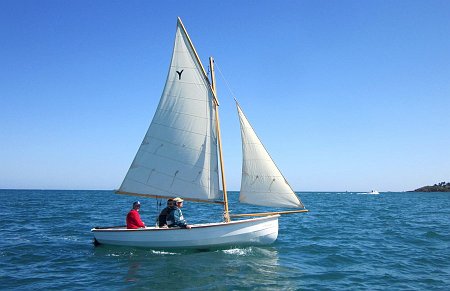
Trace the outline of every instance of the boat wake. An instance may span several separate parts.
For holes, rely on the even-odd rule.
[[[159,255],[177,255],[180,253],[165,251],[153,250],[149,251],[152,253],[150,254]]]
[[[251,255],[253,253],[253,249],[250,247],[248,248],[242,248],[244,249],[238,248],[232,249],[222,250],[223,253],[233,255],[244,256]]]

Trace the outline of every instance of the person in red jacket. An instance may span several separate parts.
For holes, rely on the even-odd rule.
[[[140,208],[140,203],[141,202],[137,201],[133,203],[133,207],[127,215],[126,220],[128,230],[129,229],[131,229],[144,228],[145,226],[144,222],[141,220],[139,212]]]

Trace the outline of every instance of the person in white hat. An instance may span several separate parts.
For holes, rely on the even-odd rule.
[[[192,227],[187,224],[187,223],[182,213],[181,209],[183,206],[183,201],[184,200],[179,197],[177,197],[173,199],[175,203],[173,207],[171,207],[169,214],[168,214],[166,219],[167,225],[169,228],[174,227],[178,227],[190,229]]]

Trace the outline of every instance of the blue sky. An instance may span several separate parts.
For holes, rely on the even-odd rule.
[[[151,1],[18,1],[2,0],[0,6],[0,188],[77,189],[113,189],[119,186],[151,121],[165,82],[173,45],[177,16],[181,17],[204,63],[212,55],[248,118],[278,166],[296,191],[404,191],[443,181],[450,181],[450,1]],[[229,190],[238,190],[240,183],[241,151],[239,126],[231,92],[218,74],[218,89],[227,181]]]

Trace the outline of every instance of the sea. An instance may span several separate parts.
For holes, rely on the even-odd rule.
[[[95,248],[91,228],[97,226],[124,225],[125,217],[136,197],[119,195],[111,191],[21,190],[0,190],[0,290],[450,290],[450,193],[402,193],[388,192],[375,195],[353,192],[298,192],[299,197],[311,212],[281,216],[277,242],[267,246],[232,247],[221,249],[199,250],[168,250],[100,245]],[[220,220],[222,209],[220,205],[185,202],[183,214],[190,224]],[[166,202],[153,199],[139,198],[141,203],[141,217],[148,226],[154,224],[157,214]],[[238,192],[229,192],[230,208],[236,213],[263,211],[267,209],[238,203]]]

